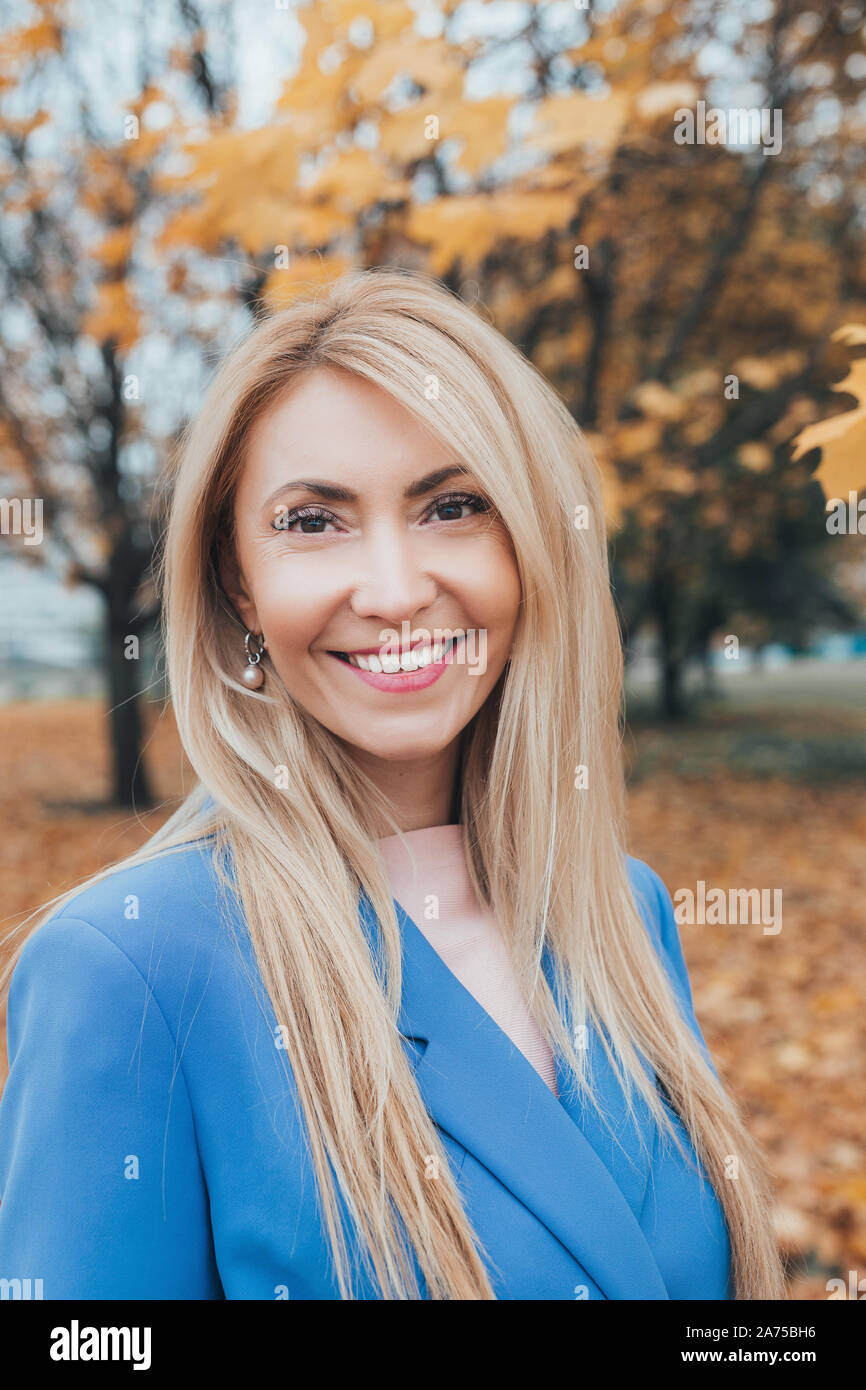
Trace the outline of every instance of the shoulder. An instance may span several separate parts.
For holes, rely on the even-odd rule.
[[[85,920],[112,938],[119,933],[128,937],[131,929],[119,924],[136,922],[144,917],[152,924],[162,923],[176,931],[210,918],[218,905],[221,887],[210,841],[196,841],[172,850],[166,850],[141,863],[119,866],[97,881],[86,885],[66,901],[59,910],[59,915]]]
[[[7,1017],[8,1077],[0,1101],[0,1268],[39,1273],[49,1298],[221,1297],[212,1254],[207,1198],[184,1055],[185,1032],[178,1027],[185,998],[197,1007],[195,936],[206,936],[206,864],[187,852],[119,871],[85,888],[28,936],[12,974]],[[139,902],[139,917],[125,917],[132,896]],[[211,1058],[221,1033],[207,1034]]]
[[[164,852],[145,862],[120,868],[75,893],[28,937],[17,960],[10,987],[10,1011],[28,988],[96,1004],[110,991],[113,1002],[124,993],[140,999],[143,993],[155,997],[165,1015],[177,1017],[179,1001],[212,972],[215,958],[228,942],[227,921],[242,920],[235,895],[224,887],[218,875],[209,843],[197,842],[180,849]]]
[[[679,941],[673,913],[673,907],[669,893],[658,873],[645,862],[629,855],[627,859],[628,878],[638,907],[656,946],[667,950],[671,944],[671,928]]]
[[[713,1065],[695,1013],[690,981],[674,911],[671,895],[660,876],[645,862],[627,855],[628,878],[639,910],[667,973],[686,1020],[692,1028],[708,1061]]]
[[[662,879],[646,862],[627,855],[627,868],[629,880],[636,903],[654,944],[669,972],[673,969],[675,986],[683,986],[690,993],[688,974],[683,954],[671,896]]]

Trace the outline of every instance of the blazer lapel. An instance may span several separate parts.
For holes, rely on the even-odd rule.
[[[575,1258],[609,1299],[667,1299],[667,1290],[638,1220],[649,1171],[646,1147],[652,1147],[653,1133],[641,1123],[642,1135],[629,1124],[623,1095],[598,1038],[588,1033],[593,1080],[616,1137],[580,1101],[562,1061],[557,1057],[558,1100],[523,1054],[451,972],[400,904],[394,899],[402,940],[403,986],[399,1025],[423,1100],[437,1125],[465,1147],[539,1219]],[[372,949],[378,925],[370,900],[361,891],[361,916]],[[549,957],[545,956],[545,972],[553,988]]]
[[[588,1068],[595,1092],[601,1100],[605,1118],[581,1096],[572,1073],[560,1057],[556,1057],[556,1072],[559,1101],[608,1169],[636,1219],[640,1217],[650,1173],[650,1160],[655,1134],[655,1123],[643,1098],[636,1091],[633,1097],[634,1118],[629,1113],[625,1096],[596,1027],[587,1024],[583,1038],[588,1052]],[[573,1031],[574,1025],[557,989],[549,950],[545,949],[543,961],[544,971],[562,1016],[568,1019]],[[655,1082],[654,1074],[645,1060],[642,1065],[649,1078]]]

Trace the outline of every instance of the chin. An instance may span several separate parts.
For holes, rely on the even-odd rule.
[[[393,727],[387,731],[372,733],[366,737],[356,727],[350,735],[342,733],[341,738],[346,745],[384,762],[401,763],[433,758],[442,753],[459,733],[459,729],[444,736],[431,736],[429,729],[414,737],[410,731],[398,732]]]

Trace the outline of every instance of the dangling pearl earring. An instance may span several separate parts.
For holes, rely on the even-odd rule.
[[[262,636],[246,631],[244,647],[249,663],[243,673],[242,678],[245,684],[251,689],[258,689],[264,684],[264,673],[260,666],[261,656],[267,649],[266,644]],[[260,644],[252,651],[250,643],[253,638]]]

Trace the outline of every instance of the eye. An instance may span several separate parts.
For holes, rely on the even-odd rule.
[[[476,514],[490,511],[490,503],[485,499],[475,494],[467,493],[452,493],[436,498],[432,504],[427,515],[434,513],[451,512],[451,516],[440,516],[438,520],[449,521],[466,519],[460,514],[465,506],[474,508]],[[458,515],[454,515],[455,509]]]
[[[318,535],[322,534],[326,523],[338,524],[335,516],[325,509],[311,505],[288,510],[280,508],[271,524],[273,529],[279,531],[289,531],[300,521],[300,529],[294,534]]]

